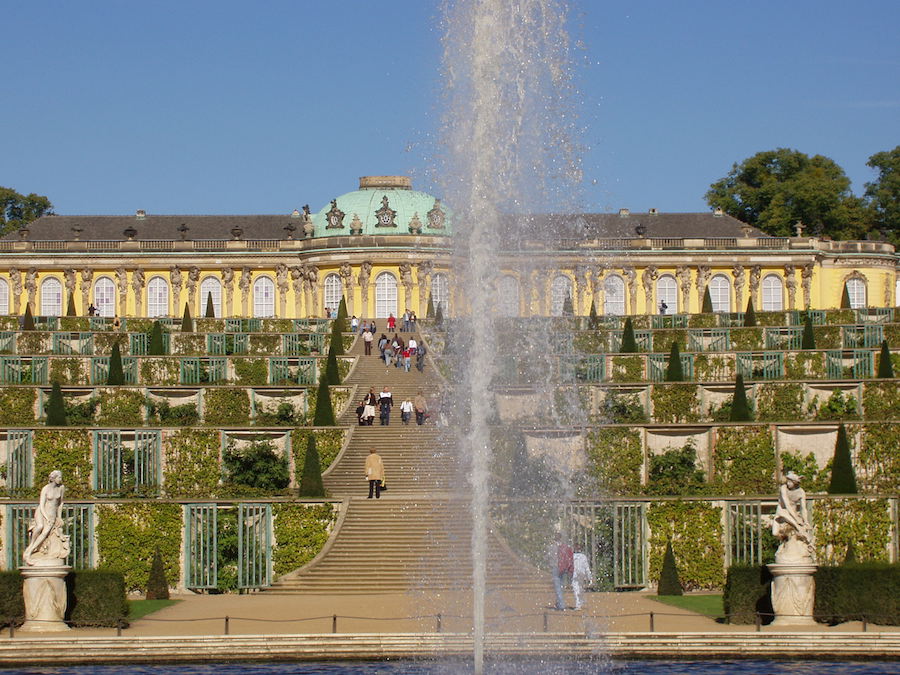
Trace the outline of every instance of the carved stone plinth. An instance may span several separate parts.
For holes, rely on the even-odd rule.
[[[814,575],[818,565],[810,563],[774,563],[767,566],[773,576],[771,595],[775,618],[772,625],[811,625],[815,623],[813,616],[815,595],[815,584]]]
[[[67,596],[65,578],[72,568],[63,564],[63,560],[59,560],[57,564],[40,564],[29,566],[23,566],[19,568],[24,579],[23,590],[26,620],[19,630],[38,632],[55,632],[71,630],[63,620],[67,606]]]

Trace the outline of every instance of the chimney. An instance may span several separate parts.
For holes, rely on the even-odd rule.
[[[146,211],[142,209],[138,209],[136,212],[136,218],[139,219],[144,219],[146,216]]]
[[[630,210],[626,208],[620,208],[619,211],[619,216],[622,217],[629,216],[630,214]]]
[[[724,215],[724,210],[720,207],[716,207],[713,212],[713,216],[720,217]]]
[[[653,216],[655,216],[659,213],[657,208],[650,208],[649,210],[649,214]]]

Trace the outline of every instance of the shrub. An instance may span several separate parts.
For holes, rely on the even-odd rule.
[[[752,421],[753,418],[748,403],[742,374],[738,373],[736,377],[733,397],[729,420],[733,422],[737,422]]]
[[[815,333],[813,329],[813,325],[811,315],[807,313],[805,317],[801,343],[801,349],[808,350],[816,349]]]
[[[340,328],[341,321],[337,320],[332,322],[332,329],[330,337],[329,349],[329,353],[332,353],[336,356],[344,355],[344,351],[342,335]]]
[[[148,355],[153,356],[160,356],[166,354],[165,343],[163,338],[162,325],[157,319],[154,323],[151,330],[148,348]]]
[[[671,541],[668,541],[661,568],[657,592],[658,595],[683,595],[683,589],[680,581]]]
[[[846,284],[844,284],[840,303],[840,309],[850,309],[852,308],[848,289]]]
[[[588,327],[592,330],[596,330],[598,327],[598,318],[595,301],[592,298],[589,314],[589,318]]]
[[[752,297],[748,301],[747,308],[744,316],[743,327],[753,327],[757,326],[756,314],[754,308]]]
[[[626,394],[610,389],[607,393],[602,405],[602,416],[611,423],[642,423],[647,422],[646,410],[641,402],[638,394]]]
[[[681,382],[685,380],[682,365],[678,343],[677,341],[672,343],[670,354],[665,375],[665,382]]]
[[[339,385],[341,381],[336,357],[336,353],[334,349],[330,349],[326,361],[326,366],[324,375],[325,379],[329,385]]]
[[[181,327],[181,332],[186,333],[193,332],[193,324],[188,303],[185,303],[184,313],[183,315]]]
[[[425,318],[430,320],[434,318],[435,312],[435,308],[432,295],[429,293],[428,299],[426,307],[426,314]]]
[[[711,314],[713,311],[713,307],[710,293],[708,284],[704,289],[704,293],[702,301],[701,312],[703,314]]]
[[[156,546],[154,555],[150,570],[145,598],[146,600],[169,599],[169,586],[165,572],[165,568],[159,546]]]
[[[214,304],[211,291],[207,294],[207,299],[205,311],[205,318],[215,318]]]
[[[773,610],[770,593],[771,574],[766,566],[746,565],[734,565],[728,568],[726,581],[723,592],[723,605],[726,618],[729,623],[740,624],[754,623],[759,613],[763,623],[770,623],[773,618]]]
[[[324,373],[319,382],[316,400],[315,413],[313,423],[314,426],[335,426],[336,422],[329,388],[326,375]]]
[[[59,382],[54,380],[46,409],[46,424],[49,426],[66,426],[67,424],[65,403]]]
[[[23,318],[23,322],[22,329],[25,331],[35,331],[35,325],[32,312],[30,303],[27,303],[25,313]]]
[[[636,353],[638,350],[632,321],[631,317],[626,317],[623,329],[621,345],[619,349],[619,353]]]
[[[320,460],[314,434],[309,434],[307,442],[307,450],[305,455],[304,466],[299,491],[299,497],[325,497],[325,492],[321,472]]]
[[[827,490],[829,494],[856,494],[858,490],[850,453],[850,449],[845,426],[841,424],[838,429],[832,465],[832,476]]]
[[[77,316],[77,313],[75,303],[74,294],[70,291],[68,298],[67,305],[67,309],[66,316],[71,317]]]
[[[21,574],[18,570],[0,571],[0,625],[6,625],[8,621],[18,626],[24,621],[25,613],[23,594],[23,580]]]
[[[438,326],[442,326],[444,320],[442,308],[442,303],[439,303],[436,309],[435,314],[435,324]]]
[[[900,621],[900,565],[880,563],[856,563],[835,567],[819,567],[815,574],[816,592],[814,613],[819,621],[832,624],[855,620],[865,620],[882,625],[897,625]]]
[[[67,619],[76,626],[115,626],[125,621],[128,614],[128,607],[125,590],[124,576],[120,572],[105,570],[80,570],[66,576],[68,595]]]
[[[125,379],[121,354],[118,342],[113,344],[111,355],[109,359],[109,370],[106,385],[125,385]]]
[[[227,475],[228,481],[237,485],[249,487],[270,492],[281,490],[287,487],[290,481],[290,475],[287,458],[277,452],[271,443],[267,441],[257,441],[240,448],[232,444],[224,451],[223,462]]]
[[[835,389],[827,400],[816,412],[815,419],[824,421],[833,420],[835,421],[859,419],[859,408],[855,397],[851,394],[844,394],[840,389]]]
[[[881,346],[878,365],[877,377],[881,379],[889,379],[894,377],[894,373],[892,364],[890,351],[888,345],[887,340],[883,340]]]
[[[670,449],[661,454],[651,456],[647,492],[656,495],[685,495],[696,494],[702,491],[705,481],[704,473],[696,468],[696,451],[691,442],[680,448]]]

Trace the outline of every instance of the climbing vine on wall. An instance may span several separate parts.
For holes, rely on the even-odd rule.
[[[725,355],[719,355],[703,354],[695,354],[694,365],[695,380],[702,382],[720,381],[730,379],[733,369],[733,357],[729,356],[727,361]]]
[[[890,507],[888,501],[883,499],[822,499],[813,501],[811,517],[815,528],[818,560],[818,564],[840,564],[845,559],[848,547],[852,542],[856,559],[861,562],[888,561],[891,524]]]
[[[344,428],[324,428],[314,429],[294,428],[291,433],[291,446],[294,459],[295,477],[296,484],[299,484],[304,466],[309,434],[314,434],[316,439],[316,447],[319,454],[321,468],[323,472],[330,466],[341,450],[344,438]]]
[[[817,349],[837,349],[841,347],[841,325],[821,325],[812,327],[815,339],[815,344]]]
[[[900,420],[900,398],[897,394],[898,386],[896,382],[881,382],[875,383],[869,382],[864,385],[863,400],[863,405],[866,420]]]
[[[825,353],[817,351],[803,351],[799,352],[790,352],[786,354],[785,361],[785,378],[791,380],[822,379],[825,375]]]
[[[58,381],[61,385],[81,385],[85,384],[87,380],[83,366],[84,360],[77,358],[55,358],[49,360],[49,381],[54,382]]]
[[[203,429],[181,429],[175,433],[164,437],[163,446],[165,460],[164,469],[164,490],[168,497],[208,497],[214,495],[220,479],[220,465],[219,461],[220,443],[220,431]]]
[[[332,504],[273,503],[273,529],[275,544],[273,552],[273,562],[274,574],[276,578],[295,570],[313,559],[323,548],[334,525],[337,513]]]
[[[268,364],[266,359],[248,359],[233,359],[236,384],[243,386],[265,385],[268,381]]]
[[[748,328],[732,328],[730,332],[732,347],[735,351],[748,351],[759,350],[763,348],[763,335],[762,328],[756,327]]]
[[[149,502],[110,505],[102,504],[97,505],[96,537],[100,567],[121,572],[125,578],[126,592],[145,592],[155,551],[159,547],[163,562],[167,581],[170,587],[177,587],[180,577],[180,552],[182,537],[182,507],[177,504]]]
[[[678,567],[681,584],[688,590],[706,589],[721,587],[724,582],[723,562],[724,556],[721,508],[699,501],[669,501],[653,503],[648,509],[647,520],[650,531],[649,544],[649,558],[650,580],[659,580],[661,565],[667,542],[671,540]]]
[[[250,412],[250,405],[247,390],[225,387],[223,388],[206,388],[204,395],[203,416],[205,424],[212,426],[245,426],[249,424]]]
[[[35,414],[36,388],[1,387],[0,392],[0,426],[20,426],[34,424]]]
[[[635,428],[609,426],[592,429],[587,438],[587,451],[589,471],[601,490],[619,495],[637,494],[640,490],[643,455],[640,430]]]
[[[97,426],[126,427],[142,426],[144,422],[143,414],[144,396],[141,391],[121,389],[114,390],[101,390],[99,398],[100,403],[97,418]]]
[[[804,419],[804,386],[800,383],[760,383],[757,388],[756,401],[757,419],[761,421],[798,421]]]
[[[612,381],[617,382],[638,382],[644,380],[644,359],[640,356],[614,356],[612,359]]]
[[[697,393],[697,385],[691,384],[655,384],[651,396],[653,415],[653,420],[658,423],[690,423],[699,421],[700,415]]]
[[[87,498],[91,493],[91,433],[85,429],[35,429],[33,436],[35,495],[43,486],[52,470],[61,470],[68,498]]]
[[[857,460],[858,465],[857,480],[862,490],[868,492],[885,493],[896,492],[900,483],[900,425],[896,424],[865,424]]]
[[[145,357],[140,359],[140,370],[141,384],[145,386],[154,386],[175,385],[179,384],[180,372],[180,362],[178,358],[164,357]]]
[[[775,455],[773,442],[768,427],[761,426],[742,425],[718,428],[715,449],[715,486],[724,493],[739,494],[766,494],[774,491]]]
[[[659,352],[666,353],[670,352],[673,343],[677,342],[682,350],[686,343],[686,331],[677,329],[664,330],[654,331],[653,336],[653,352]]]
[[[249,344],[248,348],[249,354],[256,356],[270,356],[276,354],[280,344],[281,336],[276,334],[252,334],[249,339]]]

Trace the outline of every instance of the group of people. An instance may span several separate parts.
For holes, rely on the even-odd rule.
[[[427,351],[424,344],[420,345],[414,337],[410,337],[408,341],[404,341],[398,333],[394,333],[393,339],[389,337],[383,332],[377,342],[379,350],[379,356],[388,368],[392,365],[398,368],[402,368],[409,373],[414,358],[416,367],[419,372],[424,372],[425,364],[425,358]],[[366,327],[362,334],[365,355],[372,355],[372,345],[375,340],[374,335],[370,327]]]
[[[377,410],[381,426],[386,426],[390,425],[390,414],[395,403],[389,387],[385,386],[380,393],[376,393],[373,386],[357,406],[356,411],[360,426],[372,426]],[[414,414],[417,425],[423,425],[428,417],[428,410],[427,399],[420,389],[411,401],[407,396],[399,405],[401,416],[401,421],[404,425],[408,425]]]
[[[563,590],[567,581],[571,582],[575,600],[575,605],[574,609],[579,610],[583,605],[583,594],[586,588],[594,582],[587,556],[583,551],[582,546],[576,543],[574,548],[565,542],[561,532],[557,532],[554,541],[548,552],[548,564],[552,573],[555,595],[555,610],[566,610],[563,595]]]

